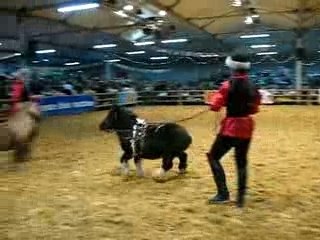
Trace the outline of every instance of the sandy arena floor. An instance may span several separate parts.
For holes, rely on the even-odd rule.
[[[115,135],[100,133],[96,127],[107,112],[96,112],[79,116],[49,118],[43,124],[33,161],[29,162],[23,171],[8,171],[2,166],[0,173],[0,239],[31,240],[42,239],[131,240],[234,240],[244,240],[257,239],[262,240],[295,239],[320,240],[320,106],[289,106],[281,107],[272,106],[263,108],[257,119],[257,127],[250,157],[250,174],[247,207],[243,210],[236,209],[233,204],[218,206],[210,206],[206,204],[207,198],[216,191],[206,161],[205,154],[213,140],[214,113],[208,113],[196,119],[184,123],[194,137],[194,144],[189,150],[189,173],[183,177],[178,177],[175,171],[171,173],[169,181],[162,183],[155,182],[151,177],[151,172],[160,166],[160,161],[145,161],[146,178],[140,180],[134,176],[127,178],[111,174],[117,165],[120,152]],[[134,109],[140,116],[150,121],[173,120],[185,117],[202,110],[204,107],[145,107]],[[228,154],[223,162],[227,172],[228,182],[234,200],[236,190],[236,178],[232,154]],[[0,159],[2,165],[6,165],[7,155],[1,152]],[[135,164],[131,163],[132,170]]]

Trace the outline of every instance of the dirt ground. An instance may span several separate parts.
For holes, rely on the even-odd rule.
[[[134,164],[131,162],[132,176],[128,178],[114,175],[114,170],[118,165],[118,160],[121,153],[115,135],[98,132],[98,125],[107,112],[96,112],[78,116],[50,118],[44,121],[41,130],[41,135],[34,153],[34,159],[26,165],[24,169],[8,171],[5,167],[8,158],[6,153],[0,153],[1,168],[0,173],[0,239],[21,239],[25,240],[48,239],[160,240],[234,240],[304,239],[311,240],[320,239],[320,106],[265,106],[257,117],[257,131],[251,148],[249,186],[247,206],[242,210],[237,209],[233,203],[219,206],[207,205],[207,199],[216,191],[205,157],[214,137],[215,113],[207,113],[196,119],[183,123],[192,134],[194,139],[193,145],[189,150],[189,173],[181,178],[175,171],[171,172],[168,181],[164,183],[155,182],[150,174],[160,166],[160,161],[145,161],[144,165],[147,172],[146,178],[142,179],[135,177]],[[142,107],[134,109],[140,116],[150,121],[174,120],[191,115],[204,109],[204,107]],[[236,192],[236,177],[232,152],[223,160],[233,200]]]

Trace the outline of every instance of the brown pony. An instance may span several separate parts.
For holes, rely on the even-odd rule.
[[[14,151],[14,162],[22,162],[28,160],[31,156],[31,146],[35,139],[38,135],[39,131],[40,116],[40,112],[35,103],[24,103],[19,106],[19,110],[15,113],[9,117],[7,122],[0,125],[0,151]]]

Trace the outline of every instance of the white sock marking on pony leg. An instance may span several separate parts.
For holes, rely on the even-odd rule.
[[[127,176],[128,174],[129,176],[129,164],[126,162],[125,162],[121,164],[122,173]]]
[[[144,175],[143,165],[142,160],[139,160],[136,164],[136,172],[138,177],[143,177]]]

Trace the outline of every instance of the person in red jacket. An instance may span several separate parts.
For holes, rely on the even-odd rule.
[[[229,200],[229,192],[226,183],[224,170],[220,162],[222,158],[230,149],[235,148],[235,155],[238,177],[238,187],[237,206],[243,208],[247,182],[247,156],[254,128],[254,121],[251,116],[259,111],[260,99],[260,95],[256,87],[249,80],[248,72],[250,68],[250,63],[247,56],[239,54],[226,58],[226,64],[232,71],[231,77],[223,83],[220,88],[209,100],[210,109],[214,111],[220,111],[221,107],[226,107],[226,117],[222,120],[220,130],[210,150],[207,154],[208,159],[217,189],[217,194],[208,200],[210,204],[221,203],[225,202]]]
[[[26,81],[26,71],[25,69],[21,69],[14,74],[14,79],[11,86],[11,114],[13,114],[17,112],[21,108],[21,104],[25,102],[29,102],[30,100],[30,95]]]

